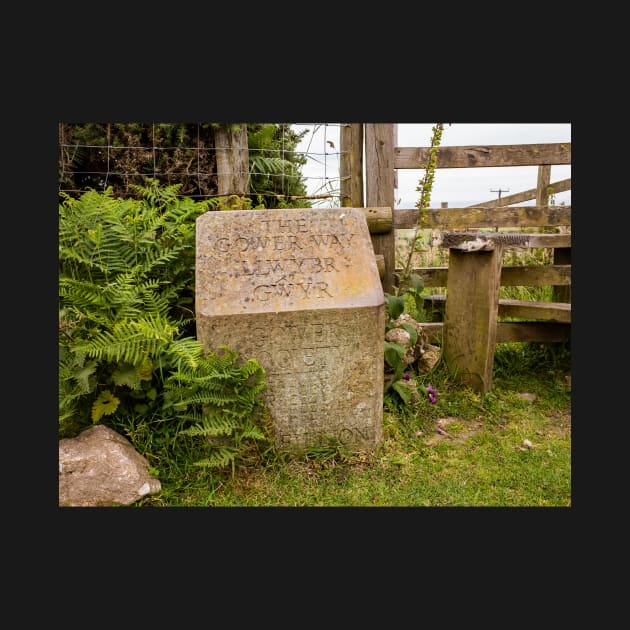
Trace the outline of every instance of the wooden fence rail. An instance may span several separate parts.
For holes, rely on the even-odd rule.
[[[429,151],[428,147],[396,147],[394,125],[380,124],[346,125],[341,134],[341,153],[350,156],[342,166],[342,199],[345,206],[360,207],[362,183],[361,153],[355,144],[364,131],[366,206],[364,210],[370,231],[384,292],[393,293],[397,284],[395,255],[397,230],[416,228],[439,231],[449,252],[448,267],[417,267],[412,270],[422,277],[426,287],[444,287],[447,293],[428,297],[425,302],[445,321],[424,323],[433,341],[442,345],[447,364],[477,391],[489,391],[491,382],[495,343],[514,341],[560,342],[570,339],[571,303],[571,206],[548,205],[551,195],[571,189],[571,178],[550,183],[551,164],[571,164],[571,143],[443,147],[438,151],[436,168],[464,168],[510,166],[538,166],[537,187],[499,200],[486,201],[466,208],[428,208],[421,217],[418,209],[394,209],[394,186],[397,168],[425,169]],[[514,247],[553,249],[553,264],[503,266],[503,251]],[[499,300],[499,286],[553,287],[553,302]],[[481,237],[490,243],[473,253],[466,249]],[[514,205],[535,199],[536,205],[527,206]],[[512,229],[509,238],[498,229]],[[522,321],[497,321],[501,318],[514,318]],[[486,236],[489,228],[495,229],[494,236]],[[460,231],[471,232],[468,238]]]

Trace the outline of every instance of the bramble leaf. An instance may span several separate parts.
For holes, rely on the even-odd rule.
[[[91,414],[92,422],[96,423],[105,415],[110,415],[114,413],[120,404],[120,400],[109,391],[106,390],[101,393],[93,404]]]
[[[405,348],[400,344],[392,342],[385,341],[384,357],[389,366],[395,369],[399,367],[402,363],[403,358],[405,353]]]
[[[77,382],[82,391],[86,393],[93,391],[95,384],[95,377],[92,376],[96,370],[97,363],[93,361],[90,361],[80,369],[72,372],[72,376]]]
[[[121,367],[112,373],[112,379],[117,386],[126,386],[132,389],[137,389],[141,383],[137,370],[134,366],[128,363],[124,363]]]
[[[393,383],[392,383],[391,387],[398,393],[405,404],[408,404],[412,399],[412,390],[409,384],[403,380],[399,380]]]
[[[385,295],[386,301],[386,310],[389,316],[393,320],[395,320],[403,313],[405,305],[405,300],[400,296],[396,296],[387,294]]]

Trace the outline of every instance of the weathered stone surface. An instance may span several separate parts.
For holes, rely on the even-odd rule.
[[[382,439],[384,298],[365,217],[359,209],[334,208],[208,212],[197,219],[196,284],[196,310],[197,338],[215,351],[222,343],[238,351],[242,359],[257,358],[267,371],[268,389],[264,396],[272,417],[277,446],[292,451],[327,443],[328,436],[355,450],[370,450]]]
[[[102,425],[97,425],[84,431],[76,437],[59,440],[59,506],[87,507],[128,505],[148,494],[158,493],[161,489],[160,481],[148,473],[149,462],[136,451],[129,441],[111,429]]]

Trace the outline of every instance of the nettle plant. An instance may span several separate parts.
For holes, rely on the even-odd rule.
[[[149,179],[146,186],[133,186],[141,199],[114,198],[111,187],[103,192],[87,191],[78,200],[63,194],[59,210],[59,436],[72,437],[82,429],[110,418],[159,419],[161,426],[184,427],[178,435],[221,436],[221,440],[206,439],[208,457],[197,463],[207,466],[224,466],[233,462],[250,440],[267,440],[264,418],[266,409],[259,398],[267,383],[263,367],[254,359],[243,361],[227,346],[208,351],[194,336],[195,219],[207,210],[225,208],[225,198],[199,202],[177,196],[180,184],[161,188],[158,181]]]
[[[412,324],[396,321],[404,312],[410,310],[416,315],[423,312],[423,301],[422,294],[424,283],[423,278],[412,272],[413,257],[419,246],[421,239],[420,227],[423,215],[430,204],[438,151],[441,140],[444,124],[439,122],[432,129],[432,135],[427,164],[423,178],[416,189],[421,194],[416,206],[420,211],[418,223],[409,242],[407,257],[401,273],[397,274],[397,286],[394,294],[385,293],[386,305],[386,332],[394,327],[401,327],[409,333],[411,348],[416,344],[418,336],[417,330]],[[385,391],[394,390],[405,404],[409,404],[414,398],[414,388],[418,389],[425,393],[432,404],[436,402],[437,391],[430,385],[426,385],[416,382],[410,373],[406,372],[408,365],[403,361],[407,349],[402,344],[385,340],[384,355],[385,362],[392,372],[385,378]]]

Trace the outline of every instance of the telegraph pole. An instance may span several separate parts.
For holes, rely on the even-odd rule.
[[[490,189],[490,192],[497,192],[498,194],[498,199],[500,202],[501,198],[501,193],[504,192],[509,192],[509,189],[501,189],[499,188],[498,190]],[[498,227],[495,227],[495,232],[498,232]]]
[[[501,193],[504,192],[509,192],[509,189],[497,189],[499,190],[490,189],[490,192],[497,192],[498,194],[498,198],[500,201],[501,197]]]

